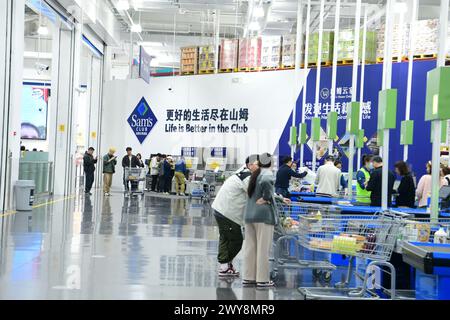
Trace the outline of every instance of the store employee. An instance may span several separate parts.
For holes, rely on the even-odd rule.
[[[356,177],[357,181],[356,188],[356,201],[362,204],[366,204],[366,205],[370,204],[371,200],[370,199],[371,195],[370,191],[366,190],[366,186],[370,178],[370,175],[373,169],[372,156],[370,155],[364,155],[362,159],[363,165],[361,169],[357,173]]]
[[[302,173],[298,173],[292,169],[293,162],[292,157],[288,156],[283,159],[283,165],[279,169],[276,176],[275,189],[276,187],[276,193],[283,196],[283,197],[288,198],[289,194],[288,188],[289,189],[290,180],[292,177],[297,178],[304,178],[307,174],[307,172]]]

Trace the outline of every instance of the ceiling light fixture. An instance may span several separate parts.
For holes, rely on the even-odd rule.
[[[117,3],[117,10],[121,11],[123,11],[121,10],[126,11],[130,9],[130,6],[128,0],[119,0]]]
[[[404,2],[396,2],[394,5],[394,12],[398,13],[403,14],[407,13],[408,9],[408,7],[406,3]]]
[[[261,6],[259,6],[254,9],[253,17],[254,16],[256,18],[261,18],[265,16],[265,11],[263,7]]]
[[[139,24],[133,24],[131,27],[131,32],[134,33],[141,33],[142,31],[142,26]]]
[[[47,26],[42,25],[40,26],[39,27],[37,31],[39,35],[46,36],[49,34],[49,30]]]

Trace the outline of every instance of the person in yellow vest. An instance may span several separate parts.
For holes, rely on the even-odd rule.
[[[357,181],[356,188],[356,200],[358,203],[370,205],[371,201],[370,196],[371,192],[365,189],[370,178],[371,171],[373,170],[373,164],[371,155],[364,155],[362,159],[363,165],[361,169],[357,173],[356,177]]]

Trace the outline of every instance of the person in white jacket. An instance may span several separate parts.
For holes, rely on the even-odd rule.
[[[150,174],[152,178],[151,183],[151,191],[155,192],[158,181],[159,173],[159,163],[161,160],[161,154],[159,153],[151,159],[150,166]]]
[[[219,230],[219,234],[218,261],[220,265],[219,270],[219,276],[239,276],[233,265],[233,260],[241,250],[243,242],[243,238],[241,228],[244,224],[244,211],[248,198],[247,191],[248,185],[252,172],[258,169],[257,163],[258,155],[251,155],[246,160],[246,164],[234,174],[228,178],[220,189],[212,205]]]
[[[325,164],[318,169],[317,172],[315,184],[316,184],[316,194],[327,196],[336,196],[340,186],[341,170],[334,166],[334,156],[327,156],[326,161],[325,159]]]

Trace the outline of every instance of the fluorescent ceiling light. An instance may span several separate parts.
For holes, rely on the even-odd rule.
[[[396,2],[394,5],[394,12],[398,13],[402,13],[404,14],[408,11],[408,7],[406,3],[402,2]]]
[[[39,35],[41,35],[45,36],[49,34],[49,30],[47,26],[39,26],[39,27],[37,31]]]
[[[261,18],[265,16],[265,11],[263,7],[261,6],[259,6],[254,9],[253,16],[256,18]]]
[[[166,45],[162,42],[139,42],[138,45],[146,47],[163,47]]]
[[[128,0],[119,0],[117,3],[117,10],[123,11],[121,10],[124,10],[125,11],[130,9],[130,6]]]
[[[138,33],[142,32],[142,26],[139,24],[133,24],[131,27],[131,32],[136,33]]]
[[[249,30],[256,31],[261,29],[259,28],[261,28],[259,23],[256,21],[254,21],[250,23],[249,26]]]

